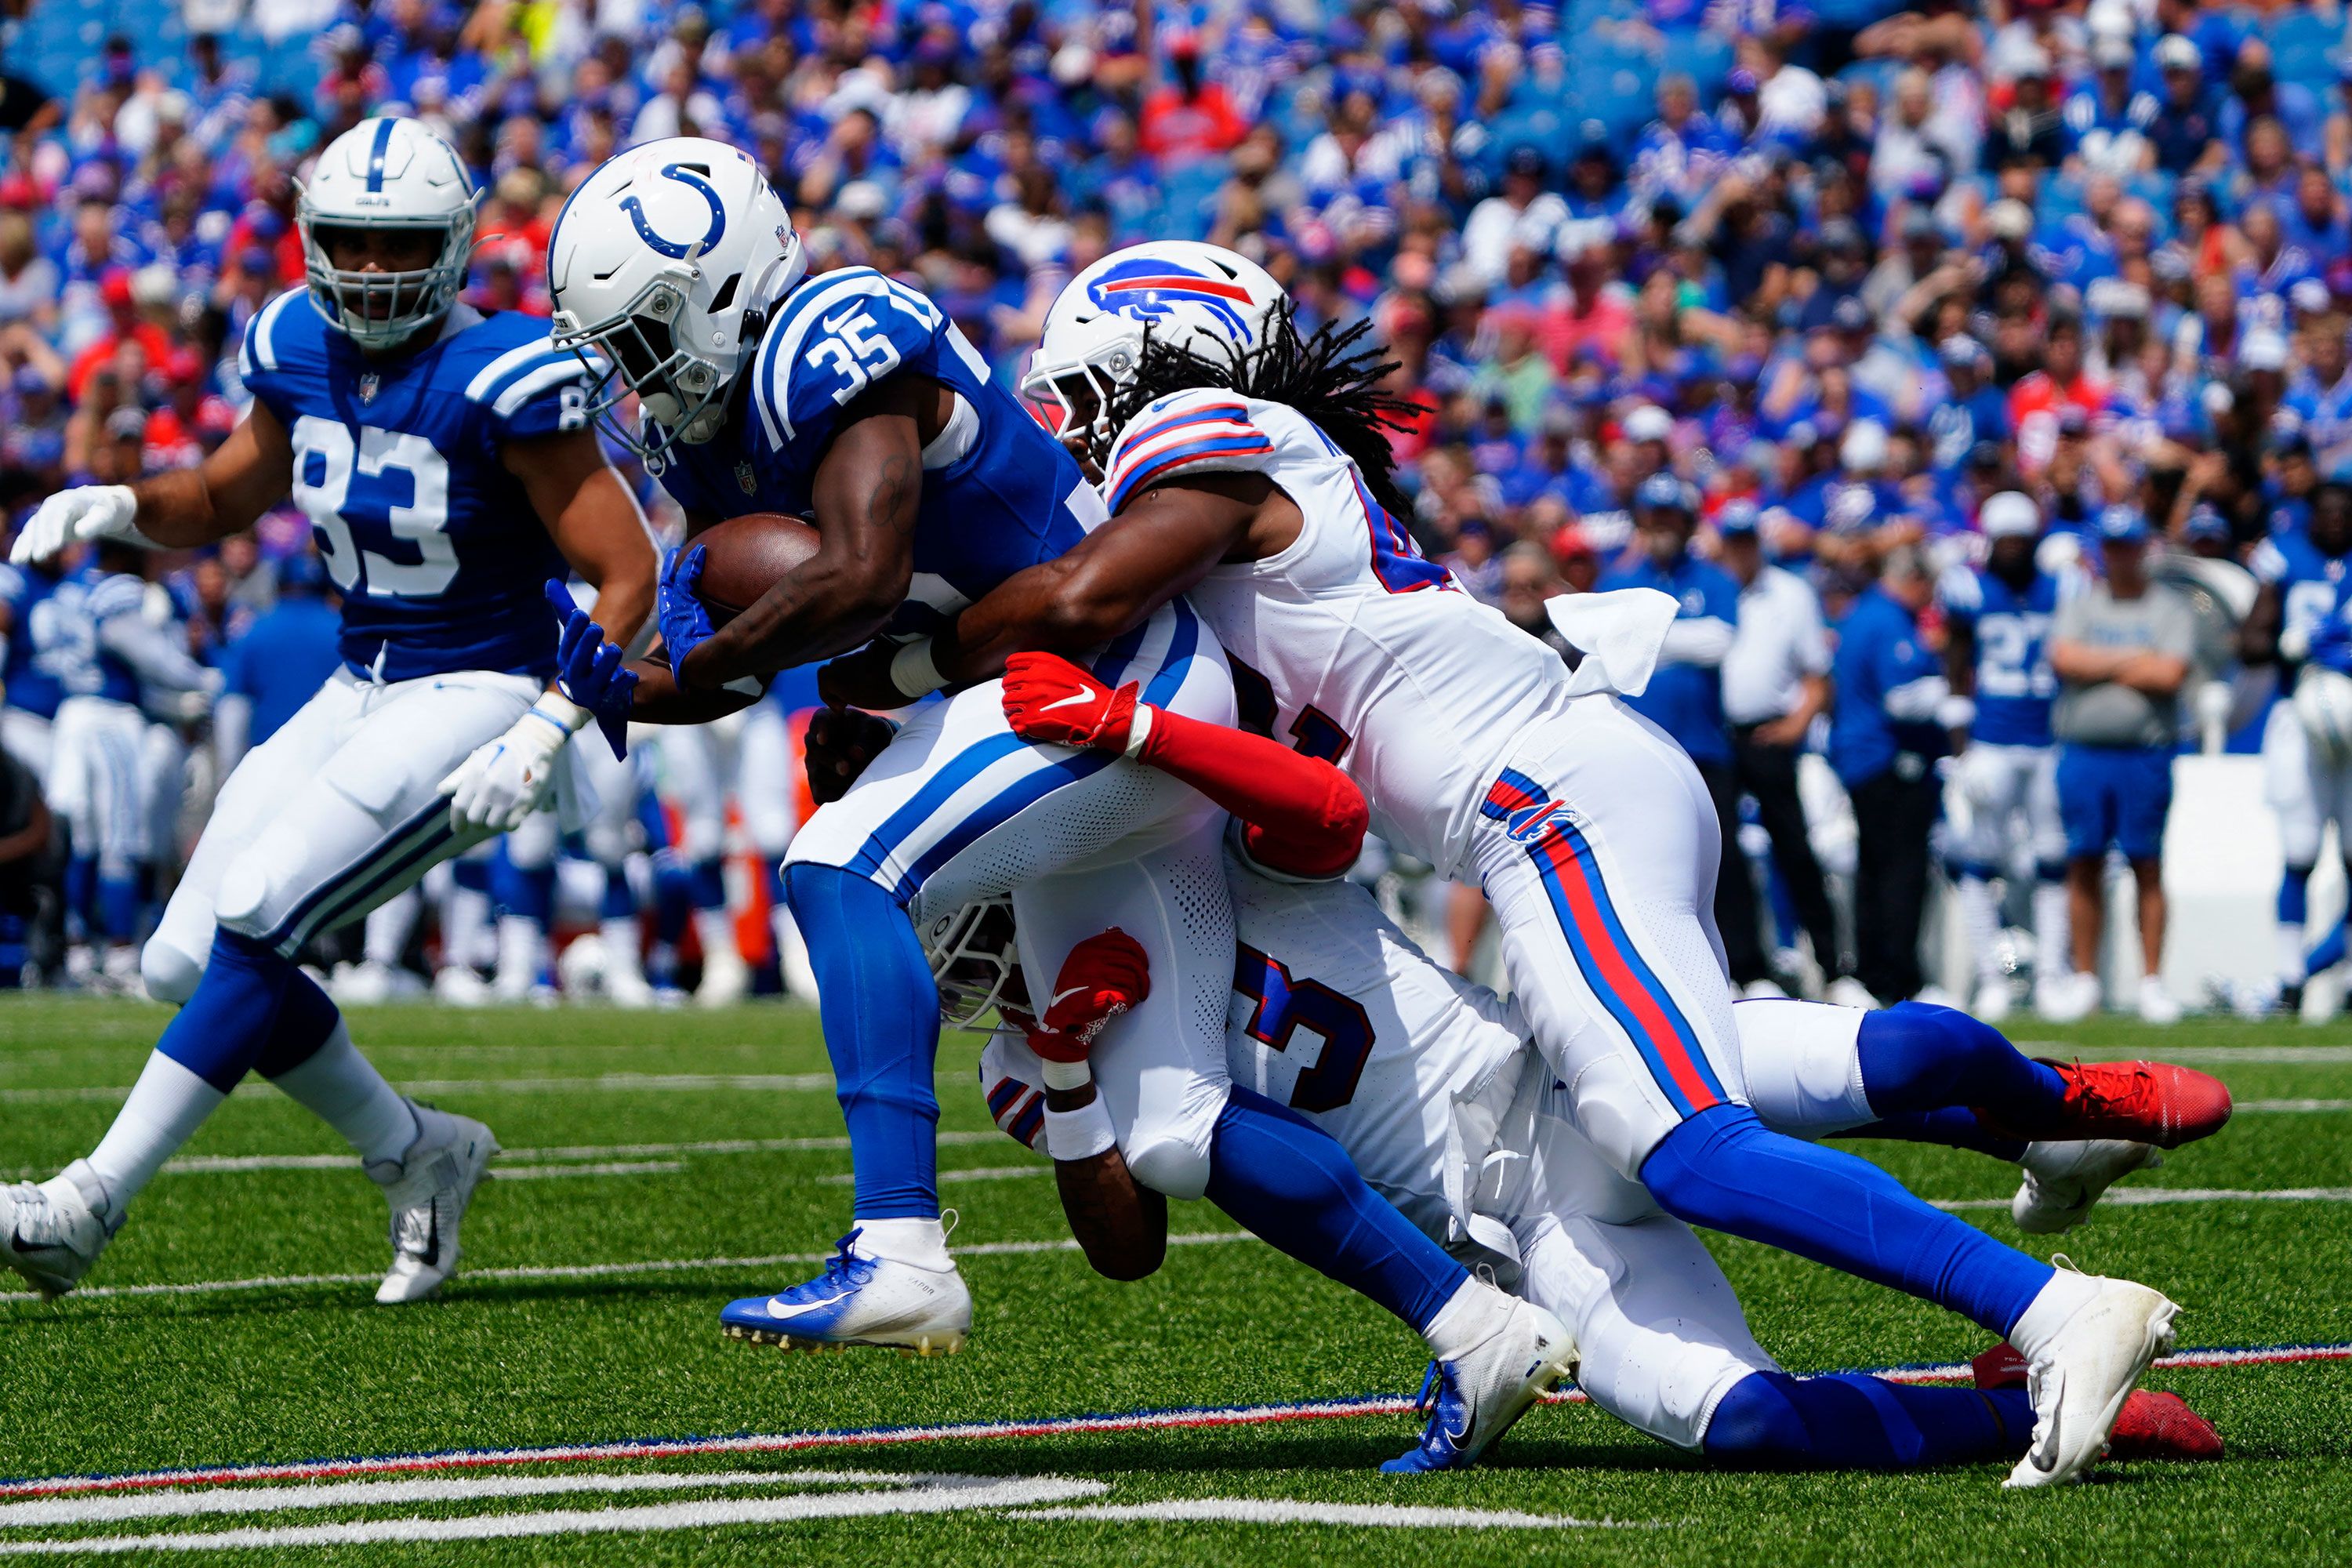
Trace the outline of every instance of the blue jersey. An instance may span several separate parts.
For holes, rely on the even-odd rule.
[[[2281,607],[2280,634],[2298,633],[2318,658],[2321,633],[2334,624],[2340,632],[2346,588],[2352,581],[2352,556],[2328,556],[2320,552],[2303,530],[2278,531],[2257,542],[2247,562],[2257,579],[2274,587]]]
[[[1886,693],[1942,672],[1938,659],[1921,641],[1913,615],[1876,585],[1864,591],[1840,626],[1832,674],[1835,691],[1830,761],[1849,790],[1886,772],[1906,752],[1929,760],[1942,753],[1948,742],[1944,731],[1932,721],[1897,721],[1885,710]]]
[[[775,310],[726,431],[709,443],[671,447],[661,482],[688,512],[720,518],[763,510],[808,515],[815,474],[845,408],[873,384],[905,370],[930,377],[955,392],[974,416],[970,426],[944,434],[927,455],[912,544],[914,584],[892,630],[926,631],[1007,577],[1065,552],[1108,514],[1073,460],[1014,395],[992,379],[988,363],[929,300],[868,268],[819,274],[800,285]]]
[[[2337,578],[2328,607],[2311,635],[2308,663],[2352,676],[2352,574]]]
[[[33,606],[29,618],[35,666],[54,680],[64,698],[89,697],[131,704],[139,703],[142,690],[136,672],[129,663],[104,646],[100,634],[106,622],[119,616],[141,616],[144,614],[145,584],[142,579],[123,574],[104,573],[91,563],[60,581],[47,597]]]
[[[1973,635],[1976,718],[1970,730],[1973,739],[1990,744],[2045,747],[2053,744],[2051,713],[2059,685],[2047,653],[2050,626],[2060,597],[2055,578],[2037,571],[2021,592],[1988,570],[1959,568],[1947,574],[1938,590],[1949,623],[1969,627]]]
[[[429,342],[411,353],[365,356],[293,290],[277,298],[248,323],[238,362],[245,386],[289,428],[294,451],[293,499],[310,520],[328,572],[343,596],[340,653],[353,668],[395,681],[468,669],[543,677],[553,674],[557,623],[541,595],[543,582],[570,573],[520,482],[500,459],[507,441],[587,428],[586,367],[550,342],[545,320],[504,312],[485,317],[460,304]]]
[[[1728,763],[1733,755],[1722,709],[1720,666],[1661,661],[1642,696],[1627,699],[1628,704],[1667,731],[1696,761]],[[1732,628],[1737,626],[1739,592],[1736,580],[1721,568],[1686,554],[1670,569],[1663,570],[1646,557],[1608,574],[1598,585],[1602,591],[1636,587],[1653,587],[1676,599],[1679,620],[1717,619]]]
[[[243,696],[252,704],[248,744],[257,745],[268,739],[314,695],[340,664],[340,622],[336,612],[319,598],[288,595],[268,612],[255,619],[247,632],[225,650],[220,660],[226,694]]]
[[[10,616],[5,667],[0,667],[0,682],[5,682],[5,705],[45,718],[54,716],[63,693],[55,675],[42,667],[37,658],[33,621],[58,584],[58,578],[37,566],[19,568],[0,562],[0,602],[7,605]]]

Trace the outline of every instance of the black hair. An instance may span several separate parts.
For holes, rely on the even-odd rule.
[[[1388,431],[1407,429],[1418,408],[1380,385],[1399,363],[1381,358],[1381,347],[1369,340],[1369,320],[1342,329],[1328,321],[1306,337],[1297,328],[1290,301],[1277,303],[1255,348],[1228,347],[1222,362],[1147,334],[1136,380],[1115,395],[1107,412],[1109,429],[1121,431],[1147,405],[1179,392],[1204,387],[1233,391],[1249,398],[1287,405],[1313,422],[1357,466],[1375,500],[1401,520],[1410,519],[1413,507],[1398,487]]]

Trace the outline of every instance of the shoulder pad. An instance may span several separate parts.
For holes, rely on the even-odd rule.
[[[499,418],[511,418],[534,397],[588,375],[587,367],[576,353],[556,346],[543,323],[533,321],[523,341],[499,351],[498,342],[517,335],[510,327],[491,331],[492,324],[509,320],[501,315],[467,329],[464,337],[482,339],[481,345],[466,362],[482,361],[465,384],[464,395],[468,401],[488,408]]]
[[[1975,568],[1957,563],[1942,574],[1937,584],[1937,596],[1948,609],[1962,613],[1972,613],[1981,608],[1982,599],[1981,583]]]
[[[1103,489],[1113,514],[1139,489],[1181,468],[1262,468],[1275,452],[1273,440],[1253,422],[1248,405],[1240,395],[1223,389],[1195,388],[1177,393],[1146,406],[1129,423],[1115,443]]]
[[[920,351],[946,325],[944,315],[929,299],[870,268],[857,268],[821,275],[803,283],[782,302],[766,329],[754,364],[753,400],[770,444],[781,450],[797,437],[804,426],[815,428],[879,376],[888,375],[908,354]]]
[[[240,377],[249,383],[257,373],[274,373],[280,368],[280,353],[287,345],[281,324],[289,310],[308,310],[308,287],[299,287],[284,291],[265,304],[248,321],[239,353],[238,365]]]
[[[90,587],[84,604],[87,611],[94,619],[143,612],[147,587],[142,580],[122,574],[114,574],[103,577]]]

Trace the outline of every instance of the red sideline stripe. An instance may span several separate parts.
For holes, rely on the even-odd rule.
[[[1173,1409],[1005,1422],[677,1439],[656,1439],[499,1450],[467,1450],[329,1460],[0,1481],[0,1498],[15,1499],[141,1490],[184,1485],[311,1479],[730,1453],[776,1452],[1135,1431],[1199,1429],[1410,1413],[1416,1402],[1406,1396],[1383,1394],[1342,1400],[1213,1409]],[[2352,1343],[2302,1346],[2198,1349],[2177,1352],[2153,1363],[2160,1370],[2352,1361]],[[1967,1363],[1862,1370],[1903,1383],[1959,1382],[1971,1376]],[[1547,1403],[1585,1403],[1582,1390],[1548,1395]]]
[[[1686,1115],[1695,1115],[1719,1103],[1717,1095],[1708,1088],[1657,997],[1637,982],[1629,963],[1612,938],[1598,906],[1599,891],[1586,877],[1581,859],[1556,829],[1531,847],[1530,853],[1550,868],[1590,949],[1602,971],[1601,978],[1616,995],[1626,999],[1689,1106]]]

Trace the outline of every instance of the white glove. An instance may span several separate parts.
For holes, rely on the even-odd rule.
[[[452,795],[451,822],[455,830],[488,829],[495,833],[511,832],[543,804],[551,783],[556,758],[571,737],[593,721],[591,712],[550,690],[501,737],[479,747],[441,783],[439,792]]]
[[[134,521],[137,506],[135,496],[128,486],[80,487],[58,492],[44,501],[22,528],[9,554],[12,564],[23,565],[50,559],[74,543],[114,537],[151,548],[153,543],[137,530]]]

